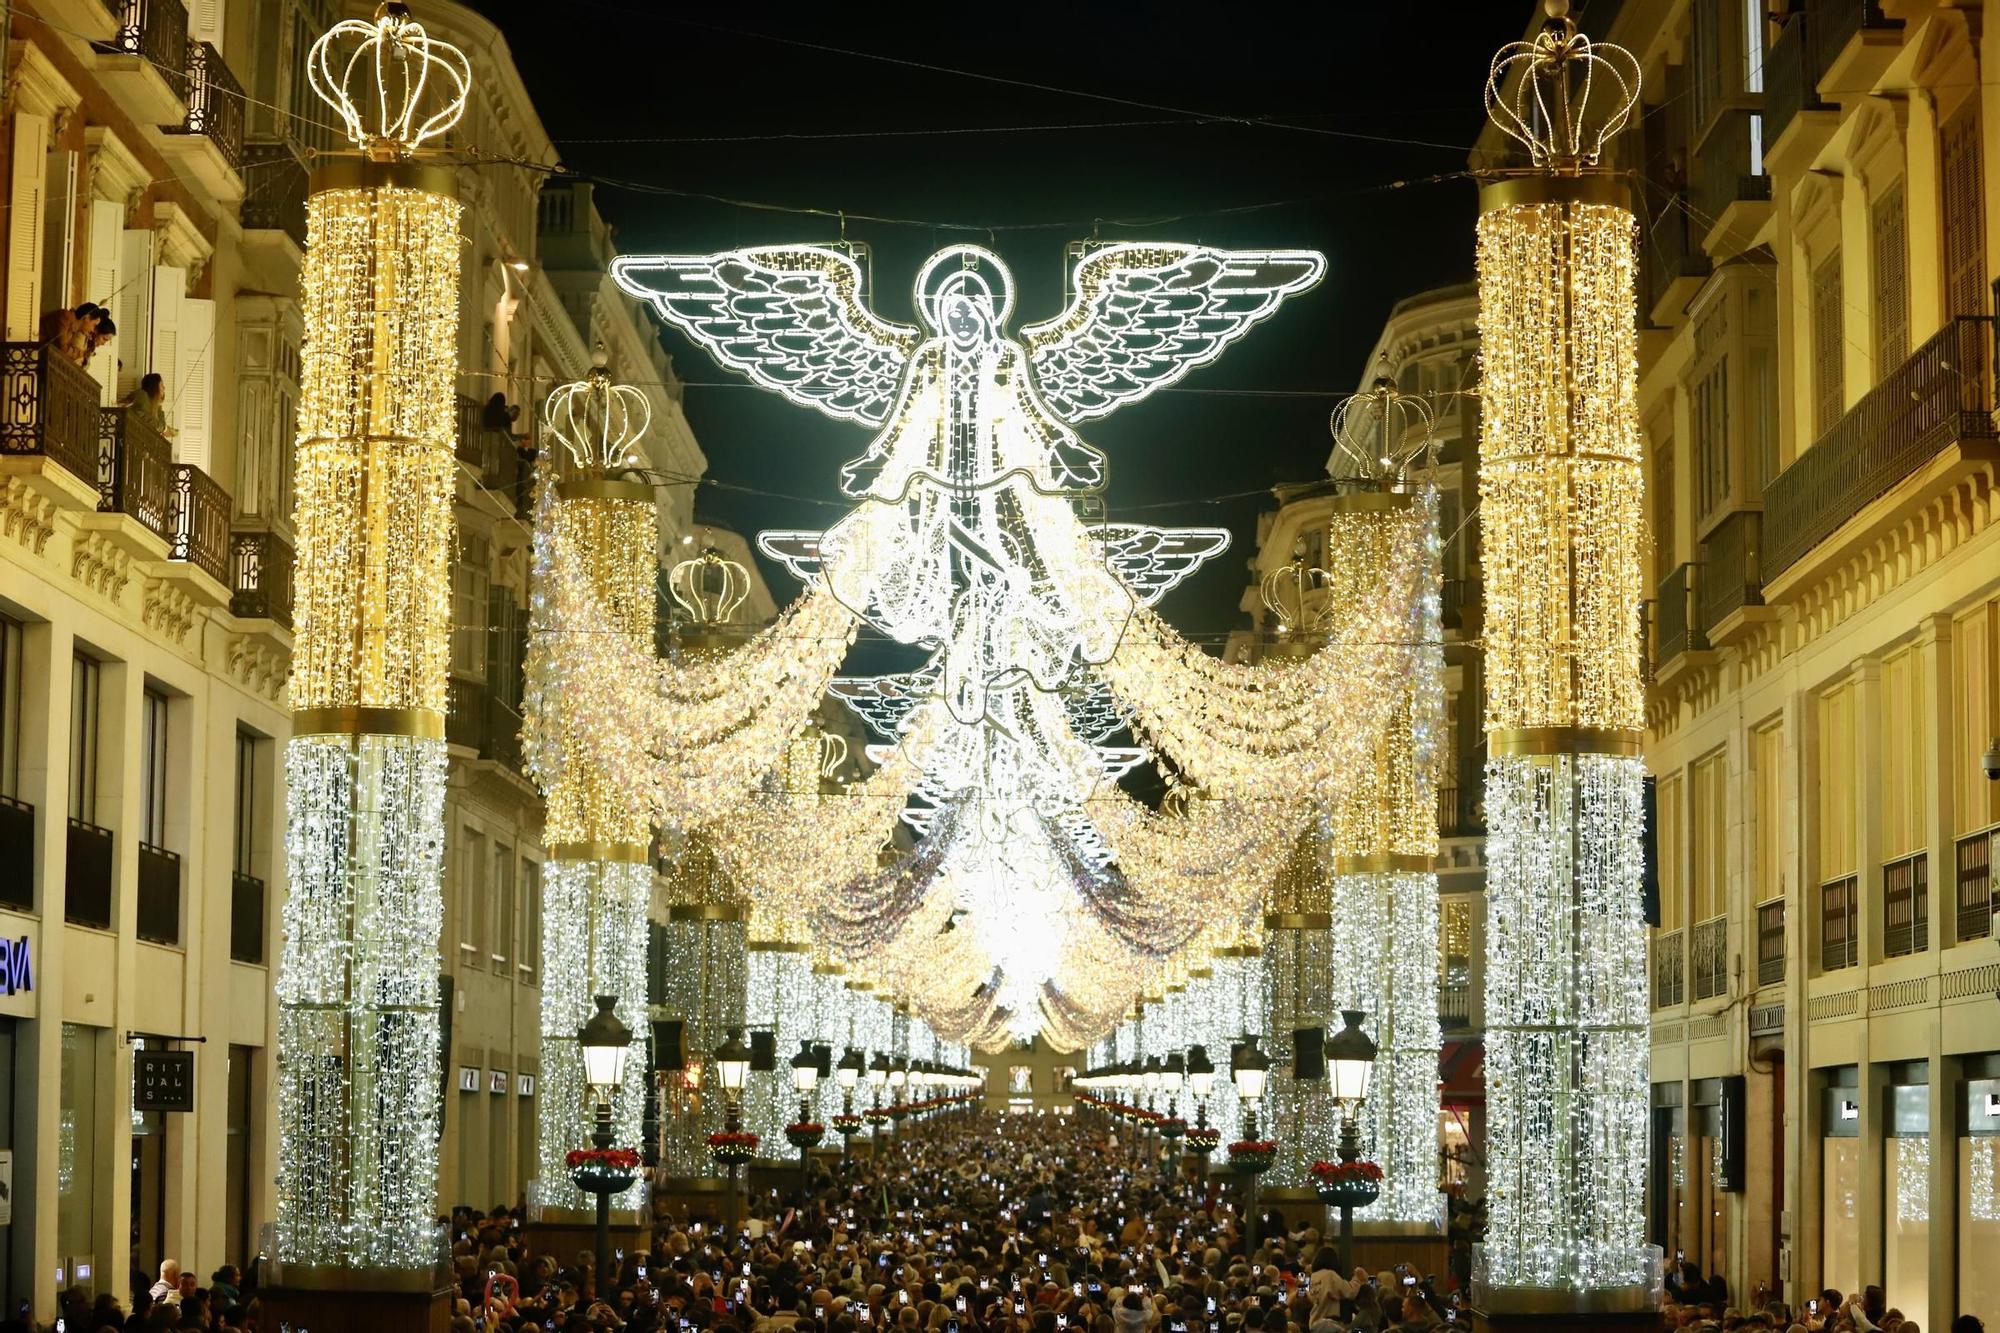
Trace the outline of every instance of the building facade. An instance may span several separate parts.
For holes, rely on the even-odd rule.
[[[7,16],[0,164],[9,188],[4,273],[6,420],[0,435],[0,968],[0,1178],[11,1168],[12,1221],[0,1227],[0,1307],[52,1314],[57,1290],[72,1284],[125,1297],[167,1257],[200,1274],[255,1257],[271,1208],[277,1146],[270,1119],[279,909],[285,881],[282,743],[287,736],[292,480],[308,153],[332,142],[303,78],[310,44],[347,10],[326,0],[252,0],[187,7],[175,0],[28,0]],[[518,1202],[533,1164],[538,1042],[541,800],[522,774],[519,736],[534,453],[548,447],[535,410],[553,385],[583,375],[597,346],[654,407],[645,464],[668,477],[698,478],[706,468],[653,323],[609,282],[610,234],[588,190],[517,165],[461,167],[467,246],[462,292],[444,936],[439,942],[446,1042],[439,1207]],[[416,17],[472,57],[476,95],[458,140],[517,163],[557,160],[498,30],[468,8],[439,0]],[[111,310],[118,333],[80,366],[48,343],[51,313],[87,300]],[[691,524],[692,486],[661,489],[662,560],[679,560]],[[186,1096],[187,1111],[138,1110],[141,1066],[157,1092]],[[124,404],[150,372],[164,381],[164,413]],[[177,1052],[187,1068],[140,1059]]]
[[[2000,533],[1994,532],[1993,304],[1999,95],[1983,78],[2000,38],[1976,6],[1869,0],[1658,0],[1588,8],[1583,23],[1641,58],[1644,99],[1617,166],[1635,173],[1642,227],[1640,399],[1654,558],[1646,754],[1654,780],[1659,925],[1653,936],[1651,1239],[1729,1284],[1731,1304],[1747,1306],[1762,1288],[1800,1305],[1823,1289],[1884,1285],[1889,1304],[1927,1326],[2000,1307],[2000,1207],[1994,1164],[2000,1137],[2000,971],[1989,869],[2000,794],[1981,758],[2000,726]]]

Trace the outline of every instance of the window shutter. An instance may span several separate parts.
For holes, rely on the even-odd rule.
[[[70,293],[75,277],[76,212],[79,156],[73,151],[57,148],[52,153],[54,184],[45,187],[46,220],[43,231],[43,301],[47,308],[72,307],[89,297],[72,298]]]
[[[1844,410],[1842,287],[1840,256],[1837,249],[1813,269],[1811,298],[1814,417],[1815,437],[1823,435],[1838,421]]]
[[[219,49],[223,46],[225,0],[188,0],[188,36],[190,41],[207,42]]]
[[[170,402],[179,404],[174,420],[178,433],[174,442],[175,460],[192,464],[211,474],[212,347],[215,330],[215,301],[186,297],[181,303],[178,358],[170,389]]]
[[[41,298],[43,201],[49,122],[45,116],[24,112],[16,112],[11,149],[11,172],[7,270],[6,333],[10,341],[39,341],[42,310]]]
[[[185,300],[186,270],[178,266],[158,265],[152,272],[151,323],[149,353],[138,374],[160,373],[166,394],[165,409],[169,427],[178,427],[182,417],[180,366],[180,337],[182,308]]]
[[[1909,357],[1909,332],[1905,196],[1903,183],[1899,180],[1876,199],[1871,211],[1872,264],[1875,288],[1873,301],[1877,335],[1875,376],[1879,381]]]
[[[123,212],[121,205],[111,201],[93,200],[90,205],[84,300],[101,305],[113,305],[121,284]],[[108,406],[114,399],[120,346],[127,335],[121,322],[121,335],[115,338],[106,351],[92,358],[89,369],[101,386],[101,402]],[[119,318],[114,308],[114,323]]]
[[[1985,267],[1983,238],[1982,173],[1980,155],[1978,108],[1981,100],[1976,94],[1945,122],[1940,137],[1946,316],[1983,314],[1985,310]]]
[[[117,377],[113,396],[121,398],[131,392],[148,369],[153,289],[154,232],[130,228],[121,234],[120,282],[113,299],[114,317],[118,332],[109,350],[116,354]]]

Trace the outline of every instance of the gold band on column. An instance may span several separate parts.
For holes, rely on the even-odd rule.
[[[557,498],[564,500],[601,500],[634,501],[652,504],[656,498],[652,485],[646,482],[598,477],[578,477],[557,482]]]
[[[715,904],[673,904],[668,909],[668,920],[674,922],[708,921],[713,922],[735,922],[743,920],[745,915],[744,909],[735,906]]]
[[[1636,729],[1569,726],[1500,728],[1489,732],[1487,739],[1489,756],[1611,755],[1628,757],[1640,755],[1642,734]]]
[[[370,735],[442,740],[445,733],[445,714],[433,708],[331,707],[299,709],[292,714],[292,735],[297,736],[338,735]]]
[[[651,861],[651,850],[646,844],[593,841],[573,841],[547,844],[544,850],[548,860],[575,862],[588,862],[592,861],[645,864]]]
[[[1308,912],[1304,913],[1267,913],[1262,920],[1265,930],[1325,930],[1331,928],[1331,914],[1326,912]],[[1337,868],[1335,873],[1341,873]]]
[[[1373,853],[1367,854],[1335,857],[1331,859],[1331,871],[1335,876],[1370,874],[1409,873],[1425,873],[1434,869],[1435,861],[1432,856],[1406,853]]]

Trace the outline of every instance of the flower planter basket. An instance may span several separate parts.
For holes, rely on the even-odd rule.
[[[851,1114],[842,1114],[834,1117],[832,1122],[834,1130],[844,1137],[851,1137],[859,1133],[865,1124],[862,1116]]]
[[[1259,1175],[1271,1169],[1276,1164],[1277,1146],[1273,1140],[1233,1142],[1228,1149],[1229,1165],[1240,1174],[1252,1176]]]
[[[755,1158],[760,1136],[753,1133],[712,1133],[706,1141],[712,1160],[719,1164],[728,1165],[747,1163]]]
[[[785,1126],[784,1132],[788,1143],[794,1148],[804,1150],[818,1146],[825,1136],[825,1126],[816,1122],[801,1122]]]
[[[1185,1140],[1185,1150],[1201,1156],[1207,1156],[1220,1146],[1221,1138],[1219,1131],[1212,1126],[1198,1125],[1187,1128]]]
[[[1180,1139],[1188,1133],[1188,1126],[1184,1119],[1177,1117],[1169,1117],[1160,1122],[1158,1128],[1163,1138],[1170,1140]]]
[[[610,1195],[624,1192],[637,1181],[638,1154],[630,1149],[593,1149],[572,1150],[565,1159],[574,1184],[585,1193]]]
[[[1310,1170],[1320,1200],[1327,1205],[1361,1209],[1375,1202],[1379,1195],[1383,1173],[1378,1165],[1369,1161],[1339,1162],[1320,1161],[1313,1164]]]

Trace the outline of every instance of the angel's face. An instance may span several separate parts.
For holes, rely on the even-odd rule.
[[[977,297],[962,292],[950,296],[945,303],[945,334],[961,347],[969,347],[983,340],[984,330],[990,322],[990,313]]]

